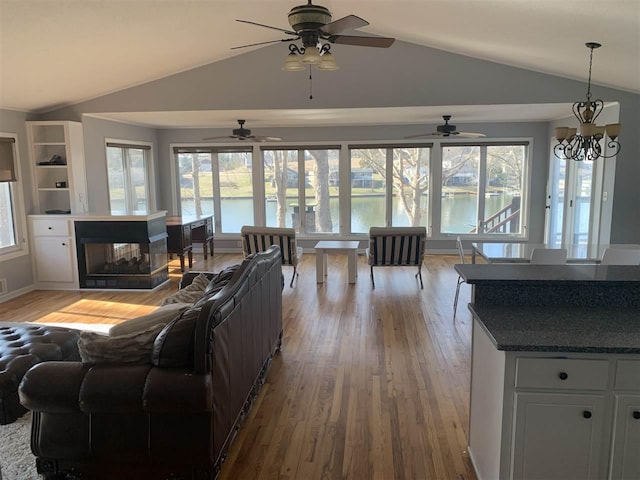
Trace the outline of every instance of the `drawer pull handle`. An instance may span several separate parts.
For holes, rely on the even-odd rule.
[[[561,380],[566,380],[568,378],[568,374],[565,372],[560,372],[558,375],[558,376],[560,379]]]
[[[54,229],[50,226],[49,225],[48,230],[51,230]]]
[[[583,417],[586,419],[590,419],[592,417],[592,413],[590,411],[586,410],[584,411],[583,412]]]
[[[63,241],[62,246],[66,246],[66,242],[65,244]]]
[[[633,418],[636,419],[640,419],[640,411],[634,411],[632,414]]]

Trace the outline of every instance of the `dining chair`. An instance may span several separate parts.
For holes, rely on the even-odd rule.
[[[603,265],[640,265],[640,249],[623,249],[607,247],[604,251],[600,264]]]
[[[540,248],[533,248],[530,259],[530,264],[547,265],[558,265],[565,264],[567,259],[567,249],[563,248],[562,249]]]
[[[464,279],[459,274],[457,281],[456,291],[454,299],[454,303],[453,310],[454,310],[453,321],[455,322],[457,310],[457,306],[459,297],[459,293],[461,284],[464,283]],[[456,243],[457,249],[459,256],[459,264],[465,264],[465,260],[464,251],[462,244],[461,237],[457,235]]]

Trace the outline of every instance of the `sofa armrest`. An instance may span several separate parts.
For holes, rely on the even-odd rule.
[[[65,413],[80,412],[78,400],[81,388],[86,374],[90,369],[91,365],[78,362],[62,362],[53,361],[37,364],[24,375],[19,388],[19,397],[21,404],[29,410]]]

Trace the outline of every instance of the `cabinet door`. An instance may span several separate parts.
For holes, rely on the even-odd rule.
[[[73,256],[71,239],[66,237],[35,237],[34,240],[37,278],[39,282],[74,282],[74,277]]]
[[[616,400],[615,421],[612,450],[612,457],[610,479],[616,479],[635,480],[640,479],[640,395],[617,395]]]
[[[600,478],[599,472],[604,420],[604,397],[600,395],[561,394],[515,393],[515,425],[513,451],[513,478],[525,480],[586,480]]]

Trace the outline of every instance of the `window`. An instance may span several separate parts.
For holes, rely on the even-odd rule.
[[[527,153],[527,143],[522,144],[447,144],[442,147],[442,158],[440,232],[447,234],[512,235],[523,235],[524,230],[521,209],[523,203],[524,183]]]
[[[338,233],[340,228],[339,195],[340,180],[339,159],[339,147],[314,146],[295,149],[264,148],[262,152],[265,184],[265,209],[267,226],[295,228],[297,232],[310,233]]]
[[[174,147],[178,168],[181,215],[189,216],[214,215],[217,233],[239,233],[242,225],[254,225],[252,148],[200,147]]]
[[[112,213],[125,213],[148,212],[151,208],[149,200],[149,153],[152,148],[148,145],[139,145],[107,142],[106,148],[107,154],[107,163],[110,209]]]
[[[368,233],[370,226],[426,226],[429,194],[430,157],[431,143],[422,145],[350,146],[351,216],[351,233]]]
[[[16,136],[4,136],[0,135],[0,255],[4,256],[21,250],[20,240],[23,227],[21,217],[21,206],[18,202],[21,197],[21,191],[19,181],[19,169],[15,144],[16,140]]]

